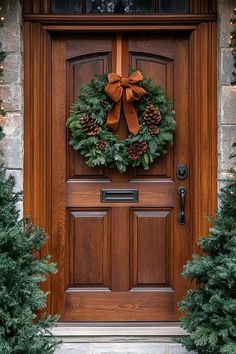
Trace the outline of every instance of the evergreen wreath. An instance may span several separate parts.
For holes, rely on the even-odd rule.
[[[79,95],[73,106],[69,117],[67,121],[67,125],[70,131],[70,145],[76,150],[80,150],[81,155],[85,157],[88,167],[107,166],[111,168],[117,168],[120,173],[124,173],[129,165],[133,167],[141,165],[148,170],[154,159],[167,153],[166,147],[173,142],[173,134],[176,124],[174,118],[175,113],[172,109],[172,103],[165,95],[163,88],[154,84],[151,79],[144,78],[136,85],[140,88],[146,90],[145,95],[138,100],[133,102],[133,106],[135,107],[140,128],[136,135],[130,133],[126,139],[122,140],[107,127],[106,122],[107,116],[113,105],[113,101],[105,91],[108,84],[108,74],[94,76],[90,83],[82,87]]]

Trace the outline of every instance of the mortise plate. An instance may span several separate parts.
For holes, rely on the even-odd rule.
[[[102,189],[101,192],[101,202],[111,202],[116,203],[121,202],[128,203],[132,202],[135,203],[139,201],[139,190],[137,189]]]

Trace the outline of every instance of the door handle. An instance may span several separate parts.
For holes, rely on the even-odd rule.
[[[181,225],[185,225],[185,203],[187,191],[186,188],[181,186],[182,187],[179,187],[177,191],[180,198],[180,211],[178,217],[178,223]]]

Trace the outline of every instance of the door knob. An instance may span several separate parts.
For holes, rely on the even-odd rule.
[[[181,225],[185,225],[185,203],[187,191],[185,187],[181,186],[182,187],[179,187],[177,191],[180,199],[180,211],[178,217],[178,223]]]

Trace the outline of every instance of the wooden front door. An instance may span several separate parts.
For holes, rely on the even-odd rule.
[[[191,121],[189,85],[190,80],[189,37],[186,33],[155,33],[151,34],[122,33],[122,37],[114,33],[101,35],[93,34],[59,34],[53,37],[52,46],[52,212],[52,228],[51,237],[53,259],[58,263],[59,273],[52,278],[52,312],[62,314],[63,321],[166,321],[177,320],[179,316],[177,303],[184,294],[188,286],[181,276],[183,265],[191,255],[193,239],[191,228],[193,204],[191,193],[194,187],[190,172],[189,177],[182,181],[176,177],[176,168],[181,163],[190,168],[190,140],[194,127]],[[125,76],[133,69],[139,69],[156,83],[164,87],[168,96],[173,99],[176,113],[177,128],[173,145],[166,156],[156,161],[148,172],[140,168],[133,168],[122,174],[110,169],[95,169],[87,168],[79,153],[72,150],[68,144],[68,133],[65,126],[71,105],[74,101],[82,84],[88,83],[95,75],[115,70],[117,38],[121,39],[123,58],[122,72]],[[100,197],[101,189],[138,189],[140,201],[132,203],[102,203]],[[186,206],[186,225],[179,225],[177,220],[180,209],[180,203],[177,191],[181,185],[187,189]],[[118,132],[124,138],[127,133],[125,122],[121,121]]]

